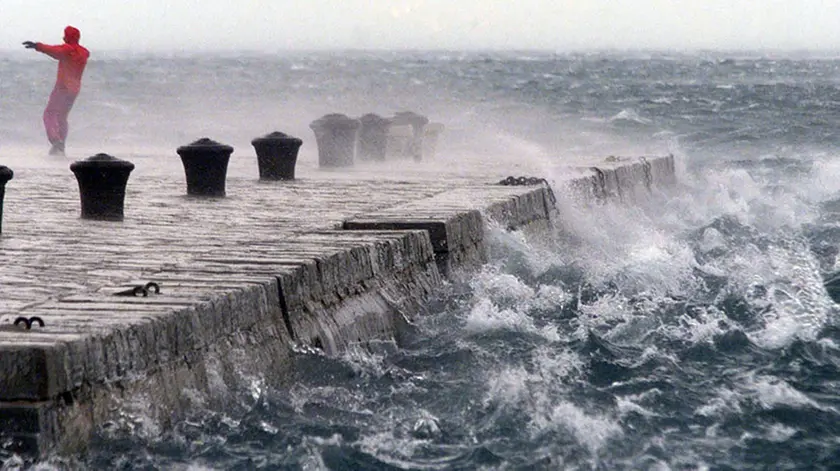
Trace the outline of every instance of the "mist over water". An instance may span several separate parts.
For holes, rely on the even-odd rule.
[[[93,56],[85,73],[83,90],[70,116],[71,135],[68,141],[80,152],[101,151],[146,154],[171,154],[179,146],[205,135],[238,148],[248,148],[252,138],[277,129],[304,138],[304,157],[315,154],[314,138],[308,124],[324,114],[338,112],[357,117],[371,111],[387,117],[400,110],[415,110],[447,125],[447,149],[453,152],[491,153],[495,158],[537,158],[549,160],[564,152],[601,153],[627,147],[632,141],[622,137],[616,147],[615,138],[578,119],[566,121],[553,100],[530,94],[531,83],[543,75],[526,67],[534,62],[528,59],[510,71],[492,55],[451,53],[335,53],[321,54],[184,56],[148,55],[106,53]],[[2,60],[0,147],[37,146],[43,139],[41,115],[54,79],[55,63],[49,59],[8,53]],[[647,138],[633,144],[638,147],[652,147]]]
[[[635,206],[583,204],[556,183],[560,208],[552,233],[540,239],[493,229],[492,262],[478,273],[451,283],[395,344],[384,342],[362,345],[335,359],[302,349],[295,356],[293,387],[280,387],[278,379],[246,377],[227,386],[238,400],[223,411],[202,407],[202,395],[193,392],[196,408],[170,432],[148,419],[148,397],[125,404],[122,418],[103,428],[86,456],[53,458],[43,466],[75,465],[98,469],[832,469],[840,462],[840,335],[838,310],[824,284],[838,273],[840,167],[837,163],[840,117],[840,61],[831,58],[642,54],[545,55],[527,54],[358,53],[279,57],[104,57],[92,62],[81,98],[71,117],[71,140],[83,150],[110,148],[156,163],[179,146],[205,135],[244,149],[253,137],[277,129],[313,141],[307,123],[328,111],[355,115],[413,109],[447,125],[442,154],[453,160],[483,158],[497,166],[534,162],[548,180],[560,182],[558,166],[582,155],[676,154],[680,184],[673,190],[657,189]],[[40,141],[40,114],[52,77],[52,64],[0,56],[0,164],[6,149],[37,149]],[[304,156],[314,161],[314,142]]]

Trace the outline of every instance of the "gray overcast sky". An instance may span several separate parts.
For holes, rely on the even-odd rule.
[[[598,48],[708,49],[840,49],[840,0],[0,0],[0,49],[17,48],[23,39],[59,44],[63,27],[69,23],[82,30],[82,43],[94,49],[168,50],[179,51],[218,49],[407,49],[539,49],[558,50]]]

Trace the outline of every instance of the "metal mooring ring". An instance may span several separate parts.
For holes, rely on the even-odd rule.
[[[154,282],[148,282],[143,288],[149,293],[150,289],[154,289],[154,294],[160,294],[160,288],[158,284]]]
[[[15,327],[22,323],[24,324],[26,330],[30,330],[32,326],[36,323],[41,327],[46,326],[42,318],[38,316],[33,316],[28,318],[21,316],[16,318],[13,324]]]
[[[117,292],[112,295],[117,296],[124,296],[137,297],[141,296],[144,297],[148,296],[148,292],[143,286],[137,285],[132,288]]]
[[[144,285],[137,285],[132,288],[117,292],[112,295],[117,296],[122,296],[147,297],[151,293],[156,294],[160,294],[160,286],[155,282],[149,282]]]
[[[24,317],[17,317],[14,322],[14,326],[18,326],[18,324],[23,323],[25,326],[26,330],[28,330],[31,328],[31,324],[28,318]]]

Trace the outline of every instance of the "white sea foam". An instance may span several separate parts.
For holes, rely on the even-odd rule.
[[[530,301],[535,297],[535,293],[534,289],[527,285],[515,276],[511,274],[499,273],[492,269],[482,270],[473,280],[471,284],[474,288],[477,297],[489,299],[495,303],[500,303],[517,305],[521,305]]]
[[[623,435],[623,431],[619,423],[607,416],[588,413],[579,407],[567,402],[562,402],[550,408],[545,415],[536,414],[533,421],[534,426],[541,431],[560,429],[571,432],[575,439],[589,451],[592,455],[596,455],[607,443],[611,439],[617,438]]]
[[[329,468],[323,459],[322,448],[339,446],[345,442],[340,434],[335,434],[326,438],[315,436],[305,436],[302,442],[299,446],[303,456],[301,458],[299,462],[301,469],[307,471],[320,471]]]
[[[770,310],[764,313],[758,330],[751,332],[751,338],[758,344],[768,348],[781,348],[796,339],[814,341],[826,322],[833,302],[826,296],[817,261],[804,244],[799,242],[791,242],[789,247],[770,247],[767,255],[768,265],[765,271],[755,274],[764,278],[765,285],[769,287],[768,301],[772,301]]]
[[[818,403],[786,382],[777,378],[766,376],[757,376],[749,379],[745,386],[750,391],[752,396],[766,409],[770,409],[779,406],[786,406],[803,409],[808,408],[821,409]]]
[[[385,355],[374,353],[364,348],[360,345],[353,345],[345,351],[342,355],[343,360],[359,375],[377,377],[382,376],[387,370],[387,366],[385,362]]]
[[[705,286],[694,271],[722,278],[726,283],[723,293],[744,299],[763,317],[754,319],[744,327],[753,341],[766,348],[779,348],[796,339],[814,340],[827,321],[833,303],[826,295],[817,260],[805,242],[790,230],[812,220],[815,215],[806,202],[794,192],[783,193],[777,205],[768,204],[765,186],[744,169],[723,169],[695,172],[685,180],[692,188],[673,196],[664,211],[652,212],[609,205],[584,211],[566,201],[562,202],[560,231],[574,237],[557,251],[572,253],[594,286],[610,283],[627,295],[645,294],[658,301],[668,296],[692,297]],[[724,331],[731,322],[718,310],[704,308],[700,315],[684,316],[674,323],[667,320],[661,330],[672,336],[696,341],[704,341]],[[606,294],[593,303],[581,307],[578,335],[595,326],[629,320],[633,312],[621,296]],[[764,248],[756,240],[739,238],[751,236],[752,232],[726,234],[716,227],[705,228],[697,245],[706,260],[699,264],[690,245],[680,239],[680,232],[702,226],[726,214],[745,227],[744,231],[757,231],[767,237]],[[756,295],[767,290],[767,296]]]
[[[508,406],[518,406],[521,402],[525,401],[529,398],[530,392],[529,382],[538,380],[522,366],[508,367],[496,372],[488,377],[487,382],[487,390],[484,402],[485,406],[496,403]]]
[[[113,420],[106,423],[101,428],[101,433],[106,436],[120,434],[125,432],[149,441],[160,440],[162,428],[156,418],[157,403],[150,398],[148,394],[137,394],[128,399],[122,399]],[[157,411],[159,414],[165,411]]]
[[[639,404],[637,398],[630,396],[616,397],[616,407],[620,417],[625,417],[632,413],[638,414],[647,417],[656,417],[661,415],[654,411]]]
[[[572,293],[568,292],[564,287],[549,285],[540,285],[536,294],[530,306],[536,309],[545,310],[556,309],[566,304],[571,301],[573,297]]]
[[[736,390],[725,387],[716,391],[715,397],[695,410],[695,414],[712,418],[724,418],[731,415],[741,415],[746,404],[753,402],[765,409],[772,409],[780,406],[784,406],[799,409],[809,409],[826,410],[818,402],[810,398],[804,393],[798,390],[784,380],[774,377],[747,373],[739,378],[740,385]],[[780,429],[775,432],[775,436],[786,433],[785,429]]]
[[[218,469],[211,466],[205,464],[195,463],[188,463],[181,465],[174,465],[171,469],[174,471],[214,471]]]
[[[621,111],[615,115],[609,118],[609,122],[617,122],[626,121],[641,124],[650,124],[651,120],[647,118],[642,117],[638,112],[632,109],[626,109]]]
[[[819,159],[814,162],[814,171],[809,182],[800,188],[806,192],[812,201],[822,201],[830,197],[836,197],[840,190],[840,160],[837,159],[837,155],[821,155]]]
[[[720,417],[731,414],[735,415],[739,415],[742,411],[740,402],[743,398],[742,394],[737,391],[725,387],[717,390],[714,397],[705,404],[699,407],[695,410],[695,414],[706,417]]]
[[[532,361],[535,373],[542,381],[553,385],[556,387],[561,387],[573,380],[584,370],[584,363],[578,354],[570,350],[563,348],[559,348],[553,345],[539,347],[533,352]]]
[[[726,241],[723,235],[716,229],[712,227],[704,229],[701,242],[699,248],[706,253],[716,250],[725,249],[726,247]]]
[[[772,426],[768,427],[765,436],[771,441],[779,443],[782,443],[794,437],[798,431],[796,428],[791,427],[780,424],[773,424]]]
[[[501,309],[488,299],[480,299],[476,303],[470,310],[465,323],[465,330],[473,333],[477,333],[495,330],[534,331],[535,327],[532,319],[525,314],[511,309]]]
[[[619,424],[606,416],[592,415],[572,404],[561,400],[558,405],[558,398],[563,386],[553,371],[547,375],[530,373],[522,367],[511,367],[489,376],[488,387],[484,403],[485,407],[491,404],[501,405],[506,409],[523,409],[531,419],[532,434],[538,435],[559,429],[572,432],[577,441],[593,454],[603,447],[608,439],[620,435],[622,431]],[[564,366],[561,371],[569,368]]]
[[[534,408],[551,402],[550,398],[559,396],[566,390],[567,384],[583,370],[583,362],[576,353],[563,349],[559,350],[547,347],[540,347],[534,351],[529,368],[522,365],[504,367],[501,371],[495,371],[486,378],[487,389],[484,400],[485,406],[494,403],[514,407]]]
[[[707,307],[697,307],[691,314],[685,313],[681,314],[671,322],[663,324],[657,328],[657,331],[672,339],[686,341],[692,344],[712,341],[714,337],[729,330],[730,323],[726,315],[717,308],[713,306]]]
[[[693,289],[694,278],[692,273],[693,253],[685,243],[678,240],[671,231],[658,227],[655,221],[641,208],[631,208],[615,205],[587,209],[565,202],[561,210],[559,230],[572,237],[572,244],[558,247],[557,251],[564,252],[585,270],[588,280],[596,286],[611,282],[620,281],[620,289],[627,293],[651,292],[661,296],[667,294],[675,295]]]

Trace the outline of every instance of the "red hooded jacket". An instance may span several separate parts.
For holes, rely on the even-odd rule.
[[[48,45],[38,42],[34,48],[38,51],[44,53],[59,61],[56,84],[55,87],[65,89],[75,94],[79,93],[81,86],[81,80],[90,52],[79,44],[80,34],[79,30],[71,26],[67,26],[64,31],[64,39],[65,43],[60,45]]]

